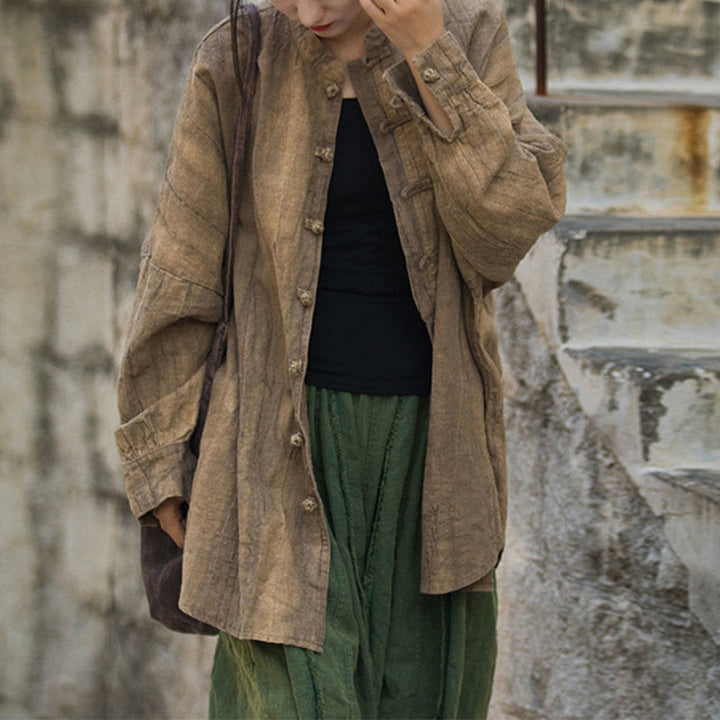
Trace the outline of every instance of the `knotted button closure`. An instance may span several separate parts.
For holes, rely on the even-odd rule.
[[[412,117],[410,113],[402,113],[392,117],[388,117],[381,121],[380,126],[380,131],[385,134],[388,134],[392,132],[397,128],[412,120]]]
[[[304,512],[309,513],[313,512],[318,509],[318,504],[317,500],[313,497],[307,497],[302,501],[302,505]]]
[[[303,364],[301,360],[293,360],[289,366],[289,371],[292,376],[299,376],[301,373]]]
[[[424,82],[428,83],[432,83],[437,81],[440,79],[440,75],[436,69],[431,67],[428,67],[422,71],[421,76]]]
[[[331,82],[327,84],[325,89],[328,99],[332,99],[336,97],[340,91],[340,85],[332,80]]]
[[[306,218],[304,222],[305,228],[309,230],[316,235],[321,235],[324,230],[324,225],[322,221],[317,219],[310,218]]]
[[[330,147],[317,147],[315,150],[315,156],[325,162],[329,163],[333,161],[334,155],[334,150]]]
[[[301,433],[298,432],[291,435],[290,440],[291,445],[298,448],[302,446],[304,441],[303,436]]]
[[[310,307],[313,301],[312,297],[312,293],[308,290],[303,288],[297,288],[297,295],[301,303],[305,307]]]
[[[432,253],[430,254],[426,254],[421,257],[419,261],[419,266],[421,270],[425,270],[431,265],[436,264],[437,260],[436,253]]]

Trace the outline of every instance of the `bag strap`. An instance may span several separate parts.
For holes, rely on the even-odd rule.
[[[189,444],[197,456],[207,416],[214,377],[226,356],[228,331],[233,302],[233,263],[235,244],[239,227],[239,199],[241,178],[245,162],[246,150],[249,145],[252,107],[258,76],[258,59],[261,41],[259,11],[255,5],[249,3],[244,5],[249,31],[249,39],[243,74],[239,74],[236,32],[232,32],[233,46],[233,58],[241,101],[241,105],[236,124],[233,158],[229,173],[229,193],[230,213],[228,233],[223,259],[223,315],[216,327],[206,367],[200,399],[197,422]],[[237,13],[231,13],[231,22],[237,23]]]

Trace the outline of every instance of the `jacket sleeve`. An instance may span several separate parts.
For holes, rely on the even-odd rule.
[[[222,312],[222,284],[221,267],[228,222],[226,167],[214,83],[198,50],[185,87],[173,135],[167,168],[152,229],[142,248],[140,276],[120,367],[118,394],[121,425],[115,433],[131,509],[142,522],[155,522],[149,512],[170,496],[188,497],[196,461],[187,444],[196,423],[201,387],[214,330]]]
[[[471,288],[477,285],[478,275],[483,277],[485,290],[507,281],[520,261],[539,236],[557,223],[564,214],[566,191],[564,173],[565,147],[562,141],[548,133],[534,117],[527,107],[515,64],[505,19],[499,7],[490,4],[486,12],[480,13],[466,52],[450,31],[423,49],[412,60],[426,84],[449,116],[453,127],[451,134],[446,136],[434,125],[422,106],[414,79],[405,60],[387,70],[386,77],[394,91],[402,97],[420,121],[423,147],[428,158],[439,214],[450,236],[458,265]]]

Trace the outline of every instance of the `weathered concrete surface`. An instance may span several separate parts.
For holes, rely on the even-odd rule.
[[[713,534],[720,525],[720,346],[720,304],[717,297],[717,244],[720,228],[718,218],[618,218],[577,216],[565,219],[552,233],[544,237],[518,269],[517,277],[547,349],[552,353],[586,420],[655,514],[661,519],[668,544],[681,560],[689,577],[689,607],[711,635],[717,639],[720,572]]]
[[[717,93],[720,80],[720,4],[715,0],[632,0],[628,2],[598,2],[594,0],[547,0],[548,58],[549,87],[551,92],[630,90],[669,92]],[[527,87],[532,87],[531,81],[534,70],[534,0],[505,0],[511,31]]]
[[[558,286],[558,342],[576,348],[603,345],[632,347],[645,342],[648,337],[660,339],[663,348],[683,348],[719,346],[720,294],[718,275],[720,268],[720,218],[588,218],[566,218],[553,235],[561,246],[552,252],[558,254],[557,274],[554,279]],[[546,247],[550,239],[543,240]]]
[[[720,471],[716,467],[712,470],[689,468],[667,470],[647,469],[636,482],[642,494],[656,515],[664,519],[664,531],[672,547],[688,570],[689,606],[720,647],[720,604],[717,600],[720,595],[720,519]]]
[[[587,417],[594,420],[618,457],[630,468],[647,463],[658,468],[720,466],[720,434],[717,421],[720,403],[720,299],[717,287],[719,223],[717,218],[601,218],[569,217],[538,243],[516,272],[547,343],[558,359]]]
[[[140,244],[152,217],[179,95],[196,42],[225,11],[215,0],[134,2],[118,0],[4,0],[0,9],[0,235],[3,261],[0,265],[0,498],[0,570],[5,581],[0,601],[0,717],[200,717],[206,713],[208,671],[213,641],[173,636],[148,619],[137,564],[139,532],[124,499],[113,437],[116,421],[115,368],[136,278]]]
[[[610,94],[606,92],[549,98],[530,98],[531,107],[541,121],[566,142],[569,148],[567,166],[569,214],[616,214],[662,216],[711,215],[720,213],[720,78],[714,88],[714,95],[697,96],[641,91]]]
[[[499,572],[502,642],[492,718],[509,718],[590,718],[594,720],[621,718],[711,718],[720,715],[720,648],[688,606],[688,571],[669,542],[662,517],[656,517],[623,466],[604,443],[594,423],[585,417],[517,283],[500,291],[498,313],[506,372],[510,489],[510,518],[508,544]]]
[[[685,350],[642,350],[630,348],[595,347],[582,350],[565,349],[559,356],[560,363],[587,417],[593,419],[620,459],[630,468],[644,464],[661,468],[684,467],[720,467],[720,353],[711,354]]]

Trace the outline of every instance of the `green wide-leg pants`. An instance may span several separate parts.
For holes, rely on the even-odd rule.
[[[495,666],[497,601],[495,592],[458,592],[436,596],[420,594],[420,519],[422,484],[430,398],[415,396],[376,396],[346,393],[307,386],[313,466],[331,537],[331,559],[324,652],[319,653],[292,646],[237,639],[223,632],[219,637],[211,679],[210,718],[485,718],[489,703]]]

